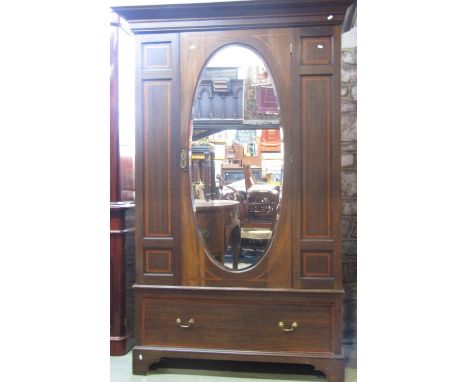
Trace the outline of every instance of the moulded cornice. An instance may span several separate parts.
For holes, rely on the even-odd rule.
[[[169,32],[173,31],[227,29],[238,28],[295,26],[305,26],[311,23],[323,25],[332,25],[341,24],[348,6],[353,3],[353,0],[241,0],[228,2],[169,4],[137,6],[120,6],[111,8],[130,23],[132,30],[136,33],[142,33],[154,31],[162,31]]]

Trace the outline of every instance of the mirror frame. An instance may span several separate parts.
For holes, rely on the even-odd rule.
[[[189,174],[190,186],[192,183],[192,146],[194,110],[197,92],[205,72],[211,60],[221,51],[233,46],[240,47],[248,50],[255,54],[262,62],[271,78],[271,83],[278,106],[279,113],[280,129],[282,137],[282,148],[283,160],[282,158],[283,171],[281,179],[281,185],[279,193],[279,210],[278,217],[275,221],[272,228],[272,234],[262,256],[253,264],[247,267],[240,269],[231,269],[220,263],[211,253],[199,228],[199,224],[196,216],[195,201],[193,187],[190,187],[190,196],[194,220],[199,242],[203,248],[203,252],[216,267],[224,271],[234,274],[244,273],[252,270],[265,260],[269,254],[276,235],[279,224],[282,220],[282,205],[284,186],[284,181],[286,177],[286,168],[290,166],[285,166],[286,150],[285,142],[286,138],[281,110],[281,101],[277,89],[275,79],[268,63],[261,53],[249,44],[241,42],[230,42],[218,46],[205,60],[198,75],[192,98],[189,122],[189,140],[188,144],[189,152],[188,170]]]

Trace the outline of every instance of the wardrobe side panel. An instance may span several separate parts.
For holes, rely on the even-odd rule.
[[[341,32],[339,27],[297,28],[295,38],[293,60],[293,75],[295,104],[293,142],[293,160],[294,164],[293,187],[293,194],[297,196],[294,202],[293,235],[293,258],[294,287],[303,288],[341,288],[340,179],[340,92],[340,44]]]
[[[179,34],[137,35],[137,81],[136,182],[137,225],[136,229],[137,284],[164,284],[171,285],[178,284],[180,276],[179,219],[177,197],[179,193],[179,186],[174,176],[177,164],[179,119],[178,115],[179,101]]]

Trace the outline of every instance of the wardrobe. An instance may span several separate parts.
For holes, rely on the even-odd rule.
[[[342,278],[341,274],[340,135],[340,106],[341,24],[351,0],[256,0],[245,1],[118,7],[112,9],[128,21],[136,40],[136,146],[135,168],[136,188],[136,282],[134,289],[136,304],[136,345],[133,350],[133,374],[146,374],[150,365],[164,358],[231,360],[308,364],[325,373],[328,382],[344,382],[344,360],[341,341]],[[255,263],[244,268],[231,269],[215,259],[208,250],[199,227],[192,190],[191,161],[194,98],[208,62],[221,50],[232,45],[249,49],[261,58],[273,79],[280,117],[282,143],[281,196],[280,211],[267,246]],[[254,122],[236,120],[246,129]]]

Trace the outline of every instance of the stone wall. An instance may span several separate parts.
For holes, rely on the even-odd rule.
[[[341,60],[342,68],[341,72],[342,78],[341,96],[342,104],[342,119],[341,123],[342,129],[342,155],[341,159],[342,165],[342,252],[343,284],[345,292],[343,311],[343,336],[344,342],[354,342],[357,334],[357,231],[357,166],[356,162],[357,150],[357,61],[356,27],[342,35],[342,53]]]

